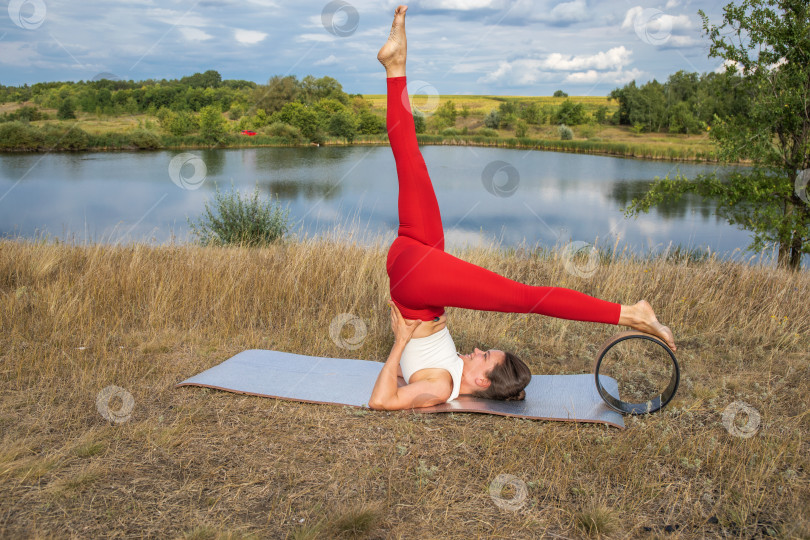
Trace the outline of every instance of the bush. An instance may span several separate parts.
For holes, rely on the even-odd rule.
[[[475,134],[487,137],[497,137],[499,133],[495,130],[490,128],[485,127],[483,128],[479,128],[476,132]]]
[[[152,131],[147,129],[137,129],[132,131],[130,135],[131,144],[139,149],[159,149],[162,145],[160,138]]]
[[[500,126],[501,118],[500,111],[494,109],[489,112],[484,119],[484,124],[487,128],[496,129]]]
[[[267,135],[281,138],[286,144],[297,144],[303,142],[304,140],[300,129],[294,126],[277,121],[261,129],[260,132]]]
[[[568,94],[565,92],[561,90],[557,90],[553,93],[553,97],[561,97],[563,98],[568,97]]]
[[[257,184],[251,197],[243,198],[232,186],[229,193],[221,194],[217,186],[212,210],[206,201],[203,215],[196,224],[188,220],[191,231],[202,245],[234,245],[261,246],[282,240],[290,226],[288,221],[289,210],[283,211],[278,204],[274,204],[270,200],[266,205],[259,201],[259,190]]]
[[[417,109],[412,113],[414,121],[415,127],[415,133],[424,133],[426,129],[426,122],[425,117],[423,113]]]
[[[573,140],[573,131],[567,125],[561,124],[558,128],[558,130],[561,140]]]
[[[458,131],[454,128],[453,127],[449,127],[442,130],[441,134],[444,136],[456,136],[458,135]]]
[[[41,131],[34,126],[24,122],[18,121],[13,121],[4,124],[0,124],[0,150],[10,151],[8,150],[28,151],[35,150],[44,144],[44,137]]]
[[[42,132],[44,136],[45,146],[50,150],[70,150],[75,151],[89,149],[91,140],[89,134],[74,124],[68,127],[49,125],[43,126]]]
[[[528,125],[526,121],[521,119],[516,122],[515,127],[515,137],[521,138],[526,137],[528,130]]]
[[[69,119],[75,119],[75,106],[70,98],[65,98],[62,102],[58,109],[57,116],[58,119],[66,120]]]

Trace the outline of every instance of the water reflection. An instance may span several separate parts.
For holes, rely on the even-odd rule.
[[[339,147],[269,148],[189,151],[204,161],[208,175],[197,189],[182,189],[170,179],[168,165],[181,151],[36,154],[5,154],[0,157],[0,234],[32,237],[41,230],[54,236],[92,242],[189,241],[187,218],[197,219],[217,188],[226,192],[232,185],[247,195],[258,185],[262,198],[278,198],[289,211],[298,236],[319,236],[339,227],[344,238],[365,242],[378,235],[392,239],[398,224],[396,166],[389,147]],[[502,246],[534,245],[553,246],[576,240],[612,246],[617,239],[639,253],[671,243],[688,247],[710,246],[713,251],[730,252],[749,244],[749,233],[732,226],[716,214],[715,205],[694,193],[666,202],[635,218],[626,218],[620,209],[646,192],[654,178],[681,173],[689,178],[717,171],[725,175],[730,169],[709,165],[672,163],[561,153],[490,148],[423,146],[422,151],[440,207],[448,249],[497,242]],[[486,187],[481,174],[496,160],[504,161],[517,176],[517,187],[506,196]],[[506,181],[505,172],[492,178],[495,183]]]

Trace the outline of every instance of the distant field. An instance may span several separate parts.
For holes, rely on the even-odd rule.
[[[474,95],[439,95],[439,101],[435,104],[436,108],[446,101],[452,101],[459,111],[465,104],[472,114],[487,114],[493,109],[497,109],[501,103],[507,100],[516,100],[520,103],[527,103],[534,102],[541,106],[547,106],[558,107],[565,99],[569,99],[576,103],[582,103],[585,107],[586,112],[591,113],[601,106],[607,106],[611,114],[618,109],[618,102],[609,99],[601,96],[571,96],[567,98],[558,98],[547,96],[496,96]],[[375,94],[362,96],[371,102],[374,109],[385,109],[386,95],[382,94]],[[433,104],[428,105],[429,100],[435,99],[435,96],[424,93],[419,93],[412,96],[414,104],[418,107],[430,106],[432,108]]]

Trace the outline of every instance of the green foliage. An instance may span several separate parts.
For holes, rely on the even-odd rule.
[[[44,143],[44,137],[41,131],[34,126],[24,122],[18,121],[6,122],[0,125],[0,150],[9,151],[33,151],[39,149]]]
[[[413,111],[413,116],[415,127],[415,131],[417,134],[426,132],[426,124],[425,117],[423,113],[417,109]]]
[[[558,131],[561,140],[573,140],[573,132],[570,127],[562,124],[558,127]]]
[[[225,120],[222,116],[221,109],[217,106],[206,106],[200,111],[199,118],[199,128],[200,134],[205,142],[210,146],[216,145],[224,141],[226,135]]]
[[[553,97],[558,98],[562,97],[563,98],[567,98],[568,96],[568,94],[561,90],[557,90],[553,93]]]
[[[285,144],[299,144],[305,141],[300,129],[294,126],[280,122],[274,122],[261,130],[261,133],[274,137],[280,137]]]
[[[607,114],[608,110],[607,106],[601,105],[603,106],[599,106],[594,114],[594,117],[597,123],[602,124],[607,124]]]
[[[498,132],[494,129],[486,127],[482,127],[484,128],[479,128],[476,132],[477,135],[480,135],[486,137],[496,137],[498,136]]]
[[[57,114],[57,118],[63,120],[72,119],[76,119],[75,112],[75,106],[70,98],[65,98],[59,106]]]
[[[157,134],[150,130],[141,128],[135,130],[130,134],[130,138],[132,145],[139,149],[158,149],[162,147],[162,144]]]
[[[521,119],[516,122],[515,127],[515,136],[519,138],[526,137],[528,130],[528,125],[526,121]]]
[[[493,109],[486,115],[484,119],[484,123],[485,127],[492,129],[496,129],[500,126],[501,120],[501,114],[497,109]]]
[[[524,120],[529,124],[540,124],[543,119],[541,110],[538,104],[534,102],[530,102],[521,109],[519,113],[520,118]]]
[[[703,28],[711,40],[710,56],[723,58],[728,67],[715,88],[726,92],[726,98],[734,107],[743,102],[733,96],[746,95],[747,108],[722,116],[714,114],[710,132],[718,147],[722,161],[752,160],[753,166],[749,171],[733,173],[727,180],[701,175],[691,181],[681,176],[656,182],[644,197],[632,201],[626,212],[633,215],[645,211],[664,200],[672,201],[691,191],[716,200],[718,214],[740,227],[753,232],[753,240],[749,248],[758,251],[773,243],[779,246],[777,264],[795,269],[800,268],[802,254],[810,253],[810,204],[795,191],[798,171],[810,168],[810,109],[807,105],[810,70],[810,7],[805,0],[744,0],[738,4],[730,3],[724,7],[724,20],[720,26],[711,25],[702,10]],[[701,92],[693,88],[695,79],[678,74],[673,89],[676,99],[685,100]],[[673,108],[671,116],[676,126],[683,125],[688,130],[691,119],[682,108]]]
[[[260,246],[283,240],[284,236],[289,229],[289,209],[283,211],[277,201],[274,205],[272,201],[265,203],[259,200],[259,190],[257,184],[251,197],[242,197],[232,184],[230,193],[221,193],[217,186],[212,209],[206,201],[204,213],[197,223],[187,220],[192,233],[202,245],[235,245]]]
[[[333,114],[329,122],[328,129],[329,134],[340,137],[345,138],[348,143],[352,143],[357,134],[357,127],[355,118],[348,110],[342,110]]]
[[[0,122],[17,121],[17,120],[27,122],[45,120],[49,118],[48,114],[41,112],[38,108],[31,106],[24,106],[10,113],[3,113],[0,117]]]
[[[441,104],[436,111],[435,116],[443,120],[446,125],[451,127],[455,125],[456,120],[457,116],[457,112],[454,104],[452,100],[448,100]]]
[[[386,120],[368,110],[364,110],[360,112],[358,120],[358,131],[362,134],[378,134],[386,132]]]
[[[555,123],[570,125],[578,125],[584,123],[586,118],[583,103],[575,103],[567,98],[557,109],[554,114],[553,121]]]

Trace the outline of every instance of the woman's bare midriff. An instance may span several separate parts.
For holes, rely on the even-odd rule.
[[[442,314],[438,321],[432,320],[428,321],[424,321],[417,327],[412,336],[412,338],[423,338],[432,335],[446,327],[446,314]]]
[[[436,379],[445,380],[450,384],[451,388],[453,383],[451,375],[446,369],[440,368],[426,368],[418,370],[412,374],[409,383],[411,383],[422,380]],[[427,321],[423,321],[414,332],[411,338],[423,338],[434,334],[440,331],[446,327],[446,314],[442,314],[437,322],[433,320]]]

